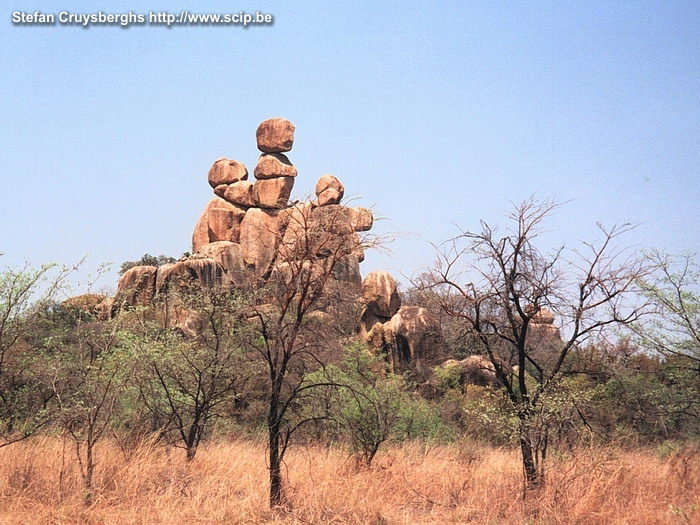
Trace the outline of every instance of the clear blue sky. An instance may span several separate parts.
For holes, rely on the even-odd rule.
[[[569,244],[596,237],[595,222],[640,224],[627,240],[639,248],[655,247],[673,252],[696,251],[700,245],[700,3],[695,1],[565,2],[340,2],[332,1],[236,2],[29,2],[18,0],[0,10],[0,253],[0,267],[49,262],[72,263],[87,254],[86,273],[102,262],[114,262],[115,269],[101,284],[114,288],[119,264],[147,253],[178,256],[189,249],[192,229],[211,193],[206,176],[212,161],[221,156],[239,159],[252,171],[256,161],[255,128],[265,118],[284,115],[296,125],[296,141],[289,156],[300,172],[293,192],[304,198],[324,172],[338,175],[358,205],[372,206],[379,217],[375,233],[403,232],[388,253],[369,253],[362,273],[381,268],[409,275],[434,261],[430,242],[441,242],[464,229],[478,229],[480,219],[500,224],[509,205],[533,194],[571,201],[549,222],[553,237]],[[116,27],[16,26],[11,23],[12,10],[50,13],[181,11],[219,13],[257,10],[275,15],[272,27]]]

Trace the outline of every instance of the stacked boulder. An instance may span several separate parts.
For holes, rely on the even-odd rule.
[[[386,357],[389,371],[393,373],[413,372],[418,380],[428,378],[431,368],[443,362],[447,355],[447,348],[438,322],[425,308],[414,306],[402,306],[396,282],[390,274],[384,271],[376,271],[367,275],[362,284],[364,308],[360,318],[359,334],[375,352],[382,352]]]
[[[316,199],[290,205],[289,200],[298,172],[286,155],[293,147],[295,127],[288,119],[272,118],[261,122],[256,131],[257,148],[261,153],[253,172],[255,182],[250,181],[247,167],[241,161],[225,158],[218,158],[208,171],[208,181],[215,195],[207,204],[195,226],[192,238],[192,255],[184,257],[175,263],[161,266],[137,266],[124,273],[120,279],[116,296],[106,300],[102,306],[103,317],[113,316],[124,306],[149,305],[156,296],[174,288],[195,282],[205,287],[228,286],[265,281],[292,268],[297,260],[309,261],[309,257],[318,261],[334,260],[333,281],[328,288],[342,288],[358,298],[361,292],[359,264],[364,258],[363,247],[357,232],[368,231],[374,225],[371,210],[363,208],[350,208],[340,204],[344,194],[344,185],[332,174],[323,175],[315,186]]]

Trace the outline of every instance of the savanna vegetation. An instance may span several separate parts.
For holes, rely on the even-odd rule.
[[[284,268],[265,281],[223,289],[180,285],[150,305],[125,309],[108,320],[100,320],[93,301],[60,300],[68,269],[54,266],[2,270],[0,284],[0,523],[47,523],[697,523],[700,516],[700,278],[693,258],[654,253],[641,256],[619,249],[626,229],[601,230],[601,237],[577,252],[544,249],[537,234],[557,204],[528,201],[515,209],[505,231],[483,224],[479,232],[464,231],[439,252],[437,265],[403,291],[404,303],[425,306],[438,318],[451,359],[480,354],[492,364],[495,380],[486,386],[470,383],[454,368],[436,368],[427,382],[406,374],[390,374],[384,356],[371,351],[354,333],[360,309],[331,278],[346,252],[333,235],[322,238],[324,256],[318,264],[318,251],[293,254]],[[560,333],[546,339],[537,325],[547,311],[556,317]],[[160,255],[154,265],[172,262]]]

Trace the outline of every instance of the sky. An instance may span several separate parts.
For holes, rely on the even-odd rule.
[[[122,261],[137,260],[144,254],[179,256],[190,249],[192,229],[212,194],[206,178],[211,163],[221,156],[243,161],[252,174],[258,155],[254,131],[265,118],[284,116],[296,125],[294,148],[287,154],[299,172],[292,196],[309,197],[319,176],[331,172],[345,184],[347,202],[372,208],[376,218],[374,234],[396,238],[384,250],[368,252],[361,273],[385,268],[403,282],[435,261],[434,246],[466,230],[479,230],[480,221],[503,225],[507,211],[530,196],[566,202],[546,224],[552,241],[572,247],[599,238],[596,225],[637,224],[623,241],[636,250],[659,249],[674,253],[698,251],[700,237],[700,3],[693,1],[474,2],[220,1],[198,2],[56,2],[18,0],[0,9],[0,247],[0,268],[48,263],[73,264],[85,256],[75,287],[85,286],[101,263],[113,263],[99,285],[114,290]],[[179,12],[185,9],[192,13],[272,13],[274,23],[260,26],[90,26],[12,24],[12,12],[128,13]]]

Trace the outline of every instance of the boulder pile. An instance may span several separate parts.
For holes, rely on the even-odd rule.
[[[289,200],[298,171],[286,155],[293,148],[295,126],[286,118],[272,118],[261,122],[256,131],[257,147],[261,154],[253,171],[254,181],[249,180],[249,171],[243,162],[227,158],[216,159],[208,172],[208,182],[215,195],[206,205],[192,233],[192,254],[174,263],[161,266],[135,266],[121,276],[115,297],[106,300],[100,309],[103,318],[114,315],[124,306],[147,305],[157,296],[179,284],[196,282],[207,288],[218,286],[235,286],[244,282],[264,282],[274,275],[279,276],[289,272],[295,261],[308,259],[310,253],[320,261],[333,253],[336,262],[332,285],[344,287],[358,297],[361,292],[361,277],[358,264],[364,259],[363,245],[357,233],[371,230],[374,215],[367,208],[341,206],[345,188],[338,178],[329,174],[321,176],[315,187],[315,200],[290,204]]]
[[[393,373],[414,372],[417,379],[425,379],[429,374],[431,369],[446,359],[447,349],[439,324],[429,311],[422,307],[414,306],[402,306],[396,282],[390,274],[384,271],[375,271],[366,276],[362,284],[362,294],[364,306],[359,322],[359,334],[375,352],[381,352],[386,356],[389,370]]]

